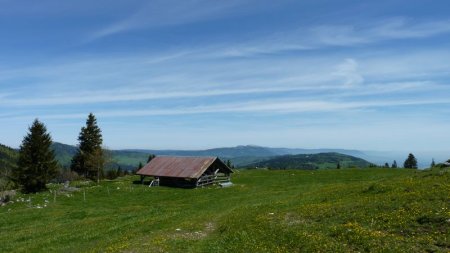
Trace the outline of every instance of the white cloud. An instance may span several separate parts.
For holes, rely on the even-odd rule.
[[[183,90],[170,92],[157,92],[147,89],[133,89],[128,88],[124,90],[108,90],[96,92],[82,92],[75,95],[70,93],[41,98],[13,99],[3,99],[0,101],[0,105],[17,106],[31,106],[54,105],[86,104],[93,103],[117,102],[126,101],[136,101],[162,99],[181,98],[189,98],[215,96],[233,95],[242,94],[270,93],[309,90],[318,90],[332,87],[301,87],[273,87],[259,88],[225,89],[187,91]]]
[[[402,91],[433,91],[446,90],[441,80],[433,80],[437,76],[449,76],[448,70],[449,64],[446,60],[450,55],[447,51],[437,50],[430,50],[401,55],[390,52],[382,52],[374,56],[357,55],[353,58],[345,58],[338,54],[322,56],[268,58],[246,59],[236,59],[224,61],[218,59],[205,61],[201,58],[196,58],[195,53],[189,52],[119,57],[83,59],[72,62],[60,62],[20,69],[3,70],[0,79],[0,108],[15,106],[31,108],[38,106],[99,104],[129,101],[169,100],[176,98],[224,97],[231,98],[235,95],[284,97],[295,94],[298,97],[321,98],[325,96],[342,97],[353,97],[391,93],[401,94]],[[8,83],[19,83],[15,87]]]
[[[128,17],[93,33],[88,37],[87,42],[95,40],[107,36],[123,32],[141,29],[191,23],[204,20],[215,19],[231,14],[235,15],[245,10],[251,3],[258,4],[259,2],[252,0],[229,0],[225,1],[205,0],[185,0],[181,1],[171,0],[151,0],[141,7]],[[267,3],[266,9],[274,3]],[[253,7],[252,10],[259,9]]]
[[[358,63],[353,59],[347,58],[349,59],[346,59],[340,64],[336,67],[336,71],[333,74],[337,76],[342,77],[344,80],[344,85],[347,87],[351,87],[362,84],[364,82],[364,78],[362,76],[358,71]]]
[[[428,21],[415,21],[404,18],[398,17],[370,23],[362,25],[326,25],[314,27],[310,29],[311,35],[311,44],[345,46],[350,46],[362,44],[375,43],[380,41],[400,39],[423,38],[450,33],[450,20]]]
[[[268,114],[318,112],[343,112],[355,110],[363,110],[373,108],[380,108],[404,106],[435,105],[446,105],[450,104],[449,99],[424,99],[420,100],[416,99],[404,100],[376,100],[352,102],[340,101],[308,100],[303,101],[284,99],[278,100],[256,100],[248,102],[240,102],[219,104],[203,106],[188,106],[167,108],[163,109],[159,108],[149,109],[142,110],[142,109],[115,110],[109,111],[97,111],[95,114],[102,118],[107,118],[111,117],[115,118],[132,117],[155,116],[183,115],[196,114],[219,113],[266,113]],[[47,119],[82,119],[86,117],[86,112],[78,113],[54,114],[42,114],[38,118]],[[23,119],[31,119],[36,116],[20,116],[14,117],[0,115],[0,120]]]
[[[270,54],[276,54],[281,52],[293,50],[298,51],[319,49],[336,46],[343,47],[351,47],[372,44],[390,40],[426,38],[450,33],[450,20],[418,21],[401,17],[397,17],[378,21],[366,22],[362,24],[351,24],[333,25],[327,24],[315,26],[300,26],[296,29],[292,29],[285,31],[279,31],[265,37],[258,37],[257,39],[243,42],[234,42],[234,45],[223,45],[222,49],[218,49],[212,56],[221,57],[249,57],[257,55]]]

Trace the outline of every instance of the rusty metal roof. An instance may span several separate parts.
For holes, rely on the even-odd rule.
[[[153,159],[135,174],[147,176],[169,177],[190,178],[199,178],[216,160],[228,170],[231,172],[233,172],[216,157],[187,157],[165,156],[158,156]]]

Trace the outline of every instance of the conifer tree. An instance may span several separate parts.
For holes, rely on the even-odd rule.
[[[392,164],[391,168],[398,168],[398,166],[396,160],[394,160]]]
[[[404,163],[404,168],[417,169],[417,161],[415,157],[412,153],[410,153]]]
[[[147,163],[149,163],[152,159],[156,157],[154,154],[150,154],[148,158]]]
[[[103,168],[105,163],[104,154],[102,147],[102,138],[101,129],[98,127],[96,118],[91,112],[88,116],[85,127],[82,127],[78,138],[79,142],[77,153],[75,155],[72,160],[71,169],[81,175],[87,178],[99,180],[103,172]]]
[[[341,169],[340,161],[339,163],[338,161],[336,169]]]
[[[432,168],[436,166],[434,159],[433,157],[432,162],[430,166],[430,168]]]
[[[389,164],[386,162],[384,166],[384,168],[390,168]]]
[[[228,159],[226,162],[226,166],[230,168],[234,168],[234,166],[231,161],[231,160]]]
[[[43,123],[42,124],[37,118],[29,129],[29,133],[25,136],[20,147],[18,163],[18,168],[13,172],[13,176],[16,182],[20,184],[25,192],[38,192],[46,189],[46,185],[51,179],[55,178],[58,172],[58,165],[55,159],[55,155],[51,147],[52,141],[51,137]]]

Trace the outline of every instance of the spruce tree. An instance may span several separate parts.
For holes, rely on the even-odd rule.
[[[432,162],[430,166],[430,168],[432,168],[436,166],[434,159],[433,157]]]
[[[72,170],[85,177],[91,179],[97,179],[97,182],[103,174],[103,168],[105,161],[104,157],[104,153],[102,149],[102,136],[101,131],[97,124],[97,121],[94,115],[91,112],[88,116],[85,127],[82,127],[78,138],[79,143],[77,152],[72,160],[71,167]]]
[[[412,153],[410,153],[404,163],[404,168],[417,169],[417,161],[415,157]]]
[[[394,160],[392,164],[391,168],[398,168],[398,166],[396,160]]]
[[[156,157],[154,154],[150,154],[148,158],[147,163],[149,163],[152,159]]]
[[[37,118],[29,129],[29,133],[25,136],[20,147],[18,163],[18,168],[13,172],[13,176],[17,183],[22,186],[24,192],[38,192],[46,189],[46,185],[51,179],[55,178],[58,172],[58,165],[55,159],[55,155],[51,147],[52,141],[51,137],[43,123],[42,124]]]
[[[341,169],[340,161],[339,163],[338,161],[336,168],[337,169]]]
[[[389,168],[389,164],[386,162],[384,166],[384,168]]]
[[[226,162],[227,167],[231,168],[232,170],[234,167],[234,166],[231,160],[228,159]]]

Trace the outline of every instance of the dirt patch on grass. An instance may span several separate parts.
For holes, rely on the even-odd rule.
[[[202,239],[206,237],[212,232],[215,230],[215,224],[211,222],[209,222],[205,224],[203,229],[202,230],[192,231],[185,231],[182,229],[176,229],[174,233],[170,236],[173,239],[177,239],[194,240],[198,240]]]

